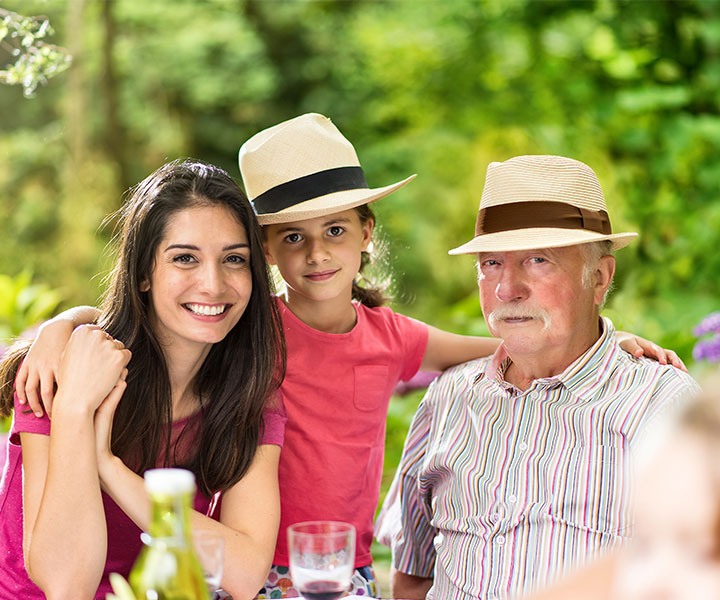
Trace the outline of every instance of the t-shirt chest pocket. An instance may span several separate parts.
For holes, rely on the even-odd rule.
[[[386,365],[360,365],[353,367],[354,384],[353,391],[353,402],[356,409],[363,411],[374,411],[384,406],[391,395],[394,384],[389,379],[390,368]]]

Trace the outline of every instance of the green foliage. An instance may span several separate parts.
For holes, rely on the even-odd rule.
[[[33,283],[32,273],[26,269],[14,277],[0,273],[0,357],[6,347],[17,337],[28,333],[32,328],[48,318],[52,317],[61,301],[62,295],[58,290],[52,289],[46,284],[40,283]],[[10,419],[0,419],[0,432],[8,432],[10,425]]]
[[[62,48],[47,43],[43,40],[54,33],[48,19],[41,17],[28,17],[0,8],[0,48],[9,54],[13,63],[7,64],[5,69],[0,70],[0,83],[22,86],[24,96],[28,98],[34,97],[37,86],[45,83],[49,79],[64,71],[70,66],[71,56]]]
[[[39,283],[32,284],[32,275],[29,270],[25,270],[14,277],[0,273],[0,344],[20,335],[32,327],[53,316],[62,298],[61,293],[45,284]]]

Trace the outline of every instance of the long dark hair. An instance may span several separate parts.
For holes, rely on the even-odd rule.
[[[388,303],[390,299],[388,290],[390,286],[389,277],[386,276],[378,282],[378,271],[382,270],[382,250],[380,242],[375,242],[373,245],[374,251],[362,251],[360,270],[352,285],[352,299],[371,308],[382,306]],[[371,221],[376,223],[375,216],[369,205],[365,204],[355,207],[362,226]],[[371,265],[375,267],[375,276],[372,281],[364,272]]]
[[[251,464],[262,432],[263,412],[284,377],[285,351],[280,321],[273,301],[260,230],[251,207],[243,192],[223,169],[194,160],[182,160],[166,164],[137,185],[118,214],[117,256],[101,306],[100,326],[132,351],[126,390],[115,414],[112,436],[112,451],[138,473],[162,463],[166,466],[180,463],[195,473],[199,489],[207,494],[230,487],[242,478]],[[171,216],[181,210],[200,205],[223,206],[245,227],[250,249],[252,293],[244,314],[223,340],[213,345],[196,376],[194,392],[201,402],[202,420],[195,450],[187,457],[175,452],[180,442],[171,439],[172,405],[170,382],[164,354],[149,321],[150,292],[141,292],[141,283],[151,279],[156,250]]]

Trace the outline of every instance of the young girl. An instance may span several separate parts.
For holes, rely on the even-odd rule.
[[[356,570],[351,594],[377,595],[370,551],[374,514],[379,498],[388,403],[397,382],[409,380],[418,370],[435,371],[494,352],[499,340],[450,334],[384,308],[381,290],[360,285],[376,219],[367,204],[394,192],[413,178],[379,189],[368,188],[354,148],[326,117],[310,113],[262,131],[246,142],[240,150],[239,161],[245,186],[262,226],[268,262],[276,265],[286,284],[285,296],[275,299],[282,318],[288,353],[287,372],[281,389],[288,417],[284,447],[280,460],[281,522],[272,570],[258,598],[296,597],[288,571],[287,526],[302,521],[325,519],[351,522],[357,530]],[[51,394],[54,366],[67,334],[53,336],[48,329],[39,335],[45,349],[38,348],[35,362],[17,383],[20,389],[27,389],[33,406],[40,406],[34,392],[40,381],[46,406]],[[632,336],[625,348],[643,354]],[[92,318],[92,314],[77,312],[76,319]],[[657,357],[664,362],[667,354],[660,349]]]
[[[180,465],[194,471],[199,489],[192,516],[193,530],[212,530],[224,536],[226,552],[222,584],[236,599],[253,597],[266,577],[275,544],[279,515],[277,470],[285,418],[279,408],[267,411],[267,399],[275,393],[283,367],[283,344],[269,283],[259,228],[244,194],[223,170],[196,161],[168,163],[138,185],[123,210],[119,252],[98,322],[100,326],[80,326],[72,334],[57,368],[52,420],[35,418],[16,402],[10,436],[9,455],[0,490],[0,597],[4,600],[52,598],[106,598],[109,572],[128,574],[139,551],[141,529],[147,529],[150,515],[141,475],[148,467]],[[2,363],[1,412],[8,415],[12,407],[12,381],[24,351],[20,348]],[[219,522],[206,516],[212,495],[224,492]]]

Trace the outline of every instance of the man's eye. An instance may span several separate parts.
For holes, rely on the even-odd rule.
[[[331,226],[328,230],[328,235],[332,237],[337,237],[341,235],[345,230],[343,227],[339,226]]]
[[[533,263],[536,264],[541,264],[547,262],[547,260],[543,257],[533,257],[529,260]]]

